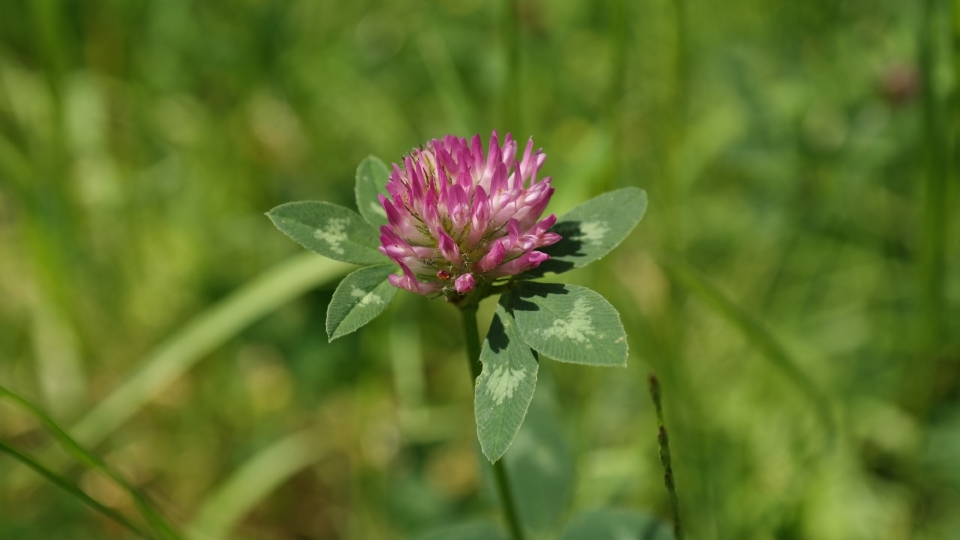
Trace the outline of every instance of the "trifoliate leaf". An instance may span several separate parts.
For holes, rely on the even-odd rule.
[[[480,360],[483,366],[481,375],[477,379],[475,389],[475,411],[478,435],[483,453],[492,463],[501,458],[513,441],[523,421],[535,390],[539,365],[533,353],[521,338],[514,319],[507,309],[509,298],[505,295],[498,306],[482,349]]]
[[[369,156],[362,161],[358,167],[356,177],[355,193],[357,206],[360,213],[367,222],[376,227],[388,224],[386,214],[378,199],[379,194],[388,195],[386,187],[390,172],[386,165],[378,158],[374,156]]]
[[[629,187],[602,194],[577,206],[560,218],[551,230],[561,235],[563,240],[542,250],[552,258],[540,266],[538,276],[548,272],[560,273],[575,268],[581,268],[606,255],[626,238],[643,217],[647,206],[647,196],[645,191],[637,188]]]
[[[599,510],[579,516],[571,522],[561,536],[559,540],[673,540],[673,534],[666,525],[655,518],[646,513],[616,510]]]
[[[303,201],[282,204],[266,214],[280,230],[309,250],[329,258],[343,262],[368,265],[384,263],[387,259],[376,249],[379,244],[377,231],[363,220],[356,212],[331,203],[314,201]]]
[[[523,339],[529,346],[538,352],[559,361],[600,366],[626,366],[628,347],[625,333],[618,312],[600,294],[581,286],[526,282],[514,291],[513,299],[514,316]]]
[[[388,277],[398,269],[395,265],[388,264],[359,269],[343,279],[334,293],[327,310],[326,329],[330,341],[351,333],[370,322],[386,309],[395,297],[398,290],[389,283]]]

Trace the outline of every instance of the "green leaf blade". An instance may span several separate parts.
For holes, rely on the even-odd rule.
[[[378,199],[378,195],[382,194],[389,197],[386,187],[390,172],[389,168],[378,158],[371,155],[364,159],[358,167],[356,175],[355,196],[358,209],[360,213],[367,222],[375,227],[386,225],[388,221],[386,214]]]
[[[316,201],[300,201],[281,205],[266,213],[277,228],[307,249],[328,258],[349,263],[365,265],[385,263],[386,258],[376,249],[379,244],[377,231],[362,219],[360,215],[346,208],[331,203]]]
[[[15,459],[25,465],[44,478],[68,493],[75,498],[98,512],[122,525],[145,540],[153,540],[153,536],[148,534],[122,514],[104,505],[91,497],[69,480],[46,467],[12,446],[0,439],[0,452],[8,454]]]
[[[522,340],[513,317],[503,305],[510,300],[505,297],[497,307],[497,311],[482,347],[480,359],[483,366],[481,375],[477,379],[475,390],[475,409],[478,437],[484,455],[493,463],[500,459],[510,446],[522,425],[535,390],[539,365],[531,350]]]
[[[579,516],[572,521],[561,536],[559,540],[673,540],[673,535],[665,524],[645,513],[616,510],[599,510]]]
[[[663,259],[661,263],[672,279],[698,298],[741,333],[748,343],[755,348],[801,390],[813,407],[824,427],[827,438],[824,450],[831,448],[836,443],[837,429],[830,399],[800,366],[796,358],[765,323],[744,310],[697,269],[679,259]]]
[[[616,309],[597,293],[587,288],[572,285],[525,283],[515,291],[513,305],[515,318],[524,342],[538,352],[559,361],[589,365],[626,367],[628,347],[625,332]]]
[[[330,341],[351,333],[365,325],[381,314],[392,302],[398,290],[389,283],[388,277],[398,269],[395,265],[385,264],[360,269],[350,274],[341,281],[332,298],[327,310],[326,329]]]
[[[475,522],[456,525],[429,532],[425,534],[416,536],[416,540],[506,540],[506,536],[495,524],[487,522]]]
[[[84,448],[50,417],[47,413],[30,401],[0,385],[0,399],[7,400],[13,403],[37,418],[48,432],[54,436],[61,445],[81,463],[101,472],[129,494],[142,515],[161,537],[165,539],[176,540],[180,538],[170,526],[137,490],[116,472],[105,464],[101,459]],[[51,475],[59,477],[56,472],[43,467],[43,471],[39,470],[35,464],[29,463],[18,457],[18,459],[45,477],[51,480]],[[62,487],[62,483],[56,482]]]
[[[544,394],[535,398],[528,411],[527,416],[509,452],[504,455],[503,460],[511,481],[510,485],[521,523],[541,537],[556,527],[571,501],[574,487],[575,467],[574,455],[563,429],[549,398]],[[541,392],[548,388],[542,385]]]
[[[551,260],[545,262],[538,268],[540,276],[547,272],[561,273],[568,270],[583,267],[605,256],[622,242],[642,219],[647,207],[647,195],[645,191],[634,187],[629,187],[605,193],[578,205],[559,219],[551,230],[563,236],[561,241],[542,250],[551,256]]]

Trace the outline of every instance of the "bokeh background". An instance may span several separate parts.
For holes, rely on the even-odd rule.
[[[681,506],[691,539],[879,540],[960,538],[960,297],[956,162],[960,111],[957,13],[949,1],[453,0],[334,1],[330,0],[1,0],[0,5],[0,384],[31,398],[145,493],[177,529],[239,539],[391,539],[494,512],[478,468],[469,377],[454,308],[404,293],[385,315],[357,333],[328,345],[324,330],[324,311],[343,269],[306,253],[272,227],[262,213],[282,202],[317,198],[353,207],[354,168],[369,153],[391,162],[431,137],[509,131],[544,148],[557,191],[550,210],[561,213],[583,199],[617,187],[640,186],[650,194],[648,215],[625,244],[601,262],[562,278],[600,290],[621,312],[632,345],[629,369],[613,370],[542,362],[540,394],[549,394],[576,483],[561,496],[562,518],[599,506],[637,508],[668,517],[646,375],[656,369],[663,382]],[[128,539],[128,533],[5,456],[0,456],[0,539]],[[54,468],[109,507],[134,516],[134,505],[114,484],[58,453],[33,416],[0,402],[0,438]]]

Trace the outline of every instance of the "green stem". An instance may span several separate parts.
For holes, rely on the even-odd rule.
[[[512,540],[524,540],[525,536],[518,515],[510,486],[510,481],[508,473],[504,465],[505,460],[501,459],[492,464],[492,471],[503,512]],[[468,356],[468,361],[474,382],[481,375],[480,357],[481,353],[481,344],[476,317],[477,311],[476,302],[460,307]]]
[[[661,401],[661,394],[659,382],[655,375],[651,373],[649,380],[650,392],[654,402],[659,427],[658,436],[661,463],[664,469],[664,481],[667,491],[673,519],[675,540],[683,540],[683,533],[680,516],[679,504],[672,467],[672,462],[667,431],[665,427]]]
[[[500,499],[502,503],[504,516],[507,523],[510,534],[512,540],[524,540],[524,534],[510,488],[510,479],[502,458],[491,465]]]

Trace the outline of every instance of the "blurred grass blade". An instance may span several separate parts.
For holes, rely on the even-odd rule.
[[[0,135],[0,175],[12,184],[19,190],[26,190],[30,183],[33,173],[30,163],[20,150],[9,141],[4,136]]]
[[[925,171],[921,192],[920,208],[921,226],[918,230],[919,262],[919,274],[925,318],[921,325],[925,347],[934,351],[939,345],[945,331],[946,311],[945,277],[948,228],[948,180],[951,176],[950,149],[950,138],[946,124],[951,115],[938,95],[938,60],[939,34],[936,30],[944,14],[940,3],[933,0],[925,0],[919,35],[919,59],[923,113],[923,160]]]
[[[555,528],[571,500],[575,479],[575,464],[573,451],[557,415],[552,396],[553,388],[549,380],[540,384],[522,425],[509,450],[502,459],[512,481],[510,486],[522,523],[531,530],[540,535]]]
[[[485,522],[475,522],[463,523],[428,532],[422,535],[414,536],[415,540],[505,540],[506,536],[494,523]]]
[[[57,439],[60,444],[80,462],[101,472],[117,484],[130,495],[141,514],[162,537],[168,540],[176,540],[180,538],[159,514],[152,507],[139,492],[95,455],[89,452],[81,446],[72,438],[48,415],[41,409],[26,399],[0,385],[0,399],[5,399],[17,405],[31,414],[39,420],[47,431]]]
[[[218,540],[228,538],[230,531],[240,522],[243,517],[274,490],[290,478],[323,457],[324,453],[320,445],[320,431],[314,427],[283,439],[261,451],[245,463],[210,496],[197,513],[188,529],[190,540]]]
[[[421,408],[426,400],[426,379],[424,371],[420,321],[420,304],[406,295],[400,295],[394,303],[399,303],[399,308],[391,319],[389,334],[389,348],[395,391],[399,400],[402,410]]]
[[[30,303],[31,325],[31,338],[34,354],[36,374],[47,409],[63,421],[71,421],[76,419],[78,413],[86,408],[87,396],[87,382],[77,336],[73,326],[60,310],[39,289],[32,295],[34,300]]]
[[[612,170],[610,175],[606,177],[602,185],[603,191],[609,191],[619,183],[623,174],[625,154],[624,141],[624,135],[627,115],[624,114],[624,97],[627,91],[626,84],[627,60],[627,36],[628,18],[624,0],[609,0],[607,4],[609,29],[612,43],[611,60],[611,77],[608,92],[604,122],[612,143],[613,150],[611,158]]]
[[[573,518],[559,539],[563,540],[674,540],[668,528],[653,516],[642,512],[607,509],[593,511]]]
[[[680,260],[661,260],[665,270],[673,279],[699,298],[717,313],[740,331],[750,344],[756,348],[791,380],[795,383],[810,401],[821,420],[826,431],[828,449],[833,446],[836,430],[834,420],[826,397],[798,366],[796,362],[779,341],[763,324],[737,306],[696,269]]]
[[[121,514],[105,506],[89,496],[69,481],[30,458],[0,439],[0,452],[7,453],[48,480],[90,507],[122,525],[139,536],[148,540],[153,540],[153,538]]]
[[[318,257],[313,254],[302,254],[272,268],[198,316],[149,354],[142,368],[75,425],[71,432],[78,441],[87,445],[99,443],[202,358],[253,322],[313,288],[331,281],[349,271],[354,266]]]
[[[435,90],[439,96],[451,125],[453,132],[464,134],[471,133],[475,130],[477,126],[470,100],[443,37],[438,33],[433,31],[425,34],[418,40],[419,50]]]
[[[502,0],[500,7],[501,13],[501,21],[500,28],[507,71],[500,97],[501,125],[506,126],[505,132],[522,133],[521,125],[523,119],[520,113],[524,95],[521,79],[521,16],[519,0]]]

